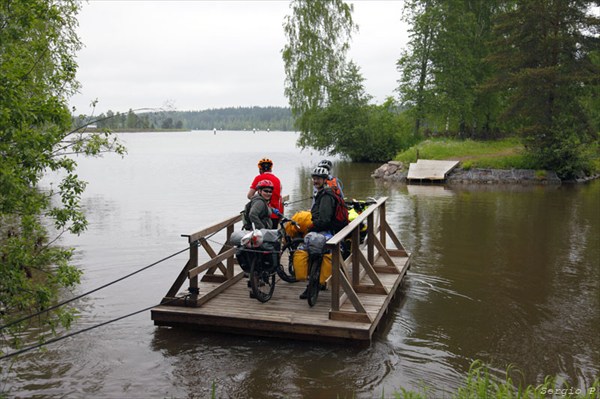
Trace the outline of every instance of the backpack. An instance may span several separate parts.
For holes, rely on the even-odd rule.
[[[338,232],[348,225],[348,208],[343,200],[335,190],[326,190],[325,193],[330,195],[334,197],[335,201],[335,208],[334,217],[332,221],[332,228],[334,233]]]
[[[333,192],[339,196],[341,199],[341,192],[337,179],[337,177],[333,177],[332,179],[328,179],[326,180],[326,184],[331,188]]]
[[[249,216],[250,211],[252,204],[253,200],[251,200],[245,205],[244,209],[240,212],[242,216],[242,229],[245,230],[253,230],[252,222],[250,221]]]

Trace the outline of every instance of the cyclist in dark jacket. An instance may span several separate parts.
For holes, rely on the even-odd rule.
[[[321,167],[316,167],[311,174],[313,181],[313,185],[317,191],[314,202],[311,208],[312,224],[309,228],[309,231],[313,231],[331,237],[333,228],[333,222],[335,215],[335,210],[336,204],[335,199],[331,191],[332,190],[327,184],[327,180],[330,172],[325,168]],[[307,299],[308,288],[300,295],[300,299]]]
[[[335,216],[335,208],[336,206],[335,199],[331,192],[332,189],[327,185],[327,180],[330,172],[325,168],[321,167],[316,167],[311,174],[313,180],[313,184],[316,190],[315,200],[311,208],[312,224],[309,229],[310,231],[323,232],[332,232],[333,228],[332,222]]]
[[[328,170],[327,185],[343,199],[344,197],[343,184],[340,178],[333,176],[332,171],[332,162],[326,159],[319,162],[318,167],[322,167]]]
[[[268,180],[262,180],[257,185],[257,193],[252,197],[248,217],[249,221],[253,224],[255,229],[270,229],[272,226],[271,216],[272,212],[269,206],[269,202],[273,192],[274,187],[272,182]]]

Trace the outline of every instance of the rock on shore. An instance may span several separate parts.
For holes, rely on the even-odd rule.
[[[408,168],[406,168],[402,162],[394,161],[389,161],[388,163],[384,164],[375,170],[371,177],[375,177],[374,178],[397,182],[406,182],[406,179]]]
[[[500,169],[470,169],[468,170],[457,168],[448,173],[445,182],[449,184],[459,184],[463,183],[478,184],[561,184],[560,178],[552,171],[539,171],[523,169],[512,169],[508,170]],[[371,177],[388,181],[399,182],[407,182],[406,177],[409,169],[401,162],[395,161],[391,161],[376,169]]]

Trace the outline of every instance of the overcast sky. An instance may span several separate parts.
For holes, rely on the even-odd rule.
[[[213,1],[89,0],[79,13],[79,35],[85,47],[78,53],[78,79],[82,86],[80,93],[71,99],[70,104],[75,107],[77,113],[91,114],[90,103],[97,98],[96,115],[109,110],[125,112],[131,109],[164,107],[168,105],[178,110],[197,110],[238,106],[288,106],[283,90],[285,78],[281,50],[286,43],[282,25],[285,17],[290,13],[289,1]],[[407,41],[406,25],[401,21],[402,1],[354,0],[354,20],[359,26],[359,32],[354,35],[349,55],[361,69],[367,91],[378,104],[394,93],[399,75],[394,65]]]

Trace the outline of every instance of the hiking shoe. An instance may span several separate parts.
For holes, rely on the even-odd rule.
[[[308,288],[307,288],[303,291],[304,292],[300,294],[299,299],[307,299],[308,295]]]
[[[253,299],[256,299],[256,297],[252,291],[249,292],[249,297]]]

